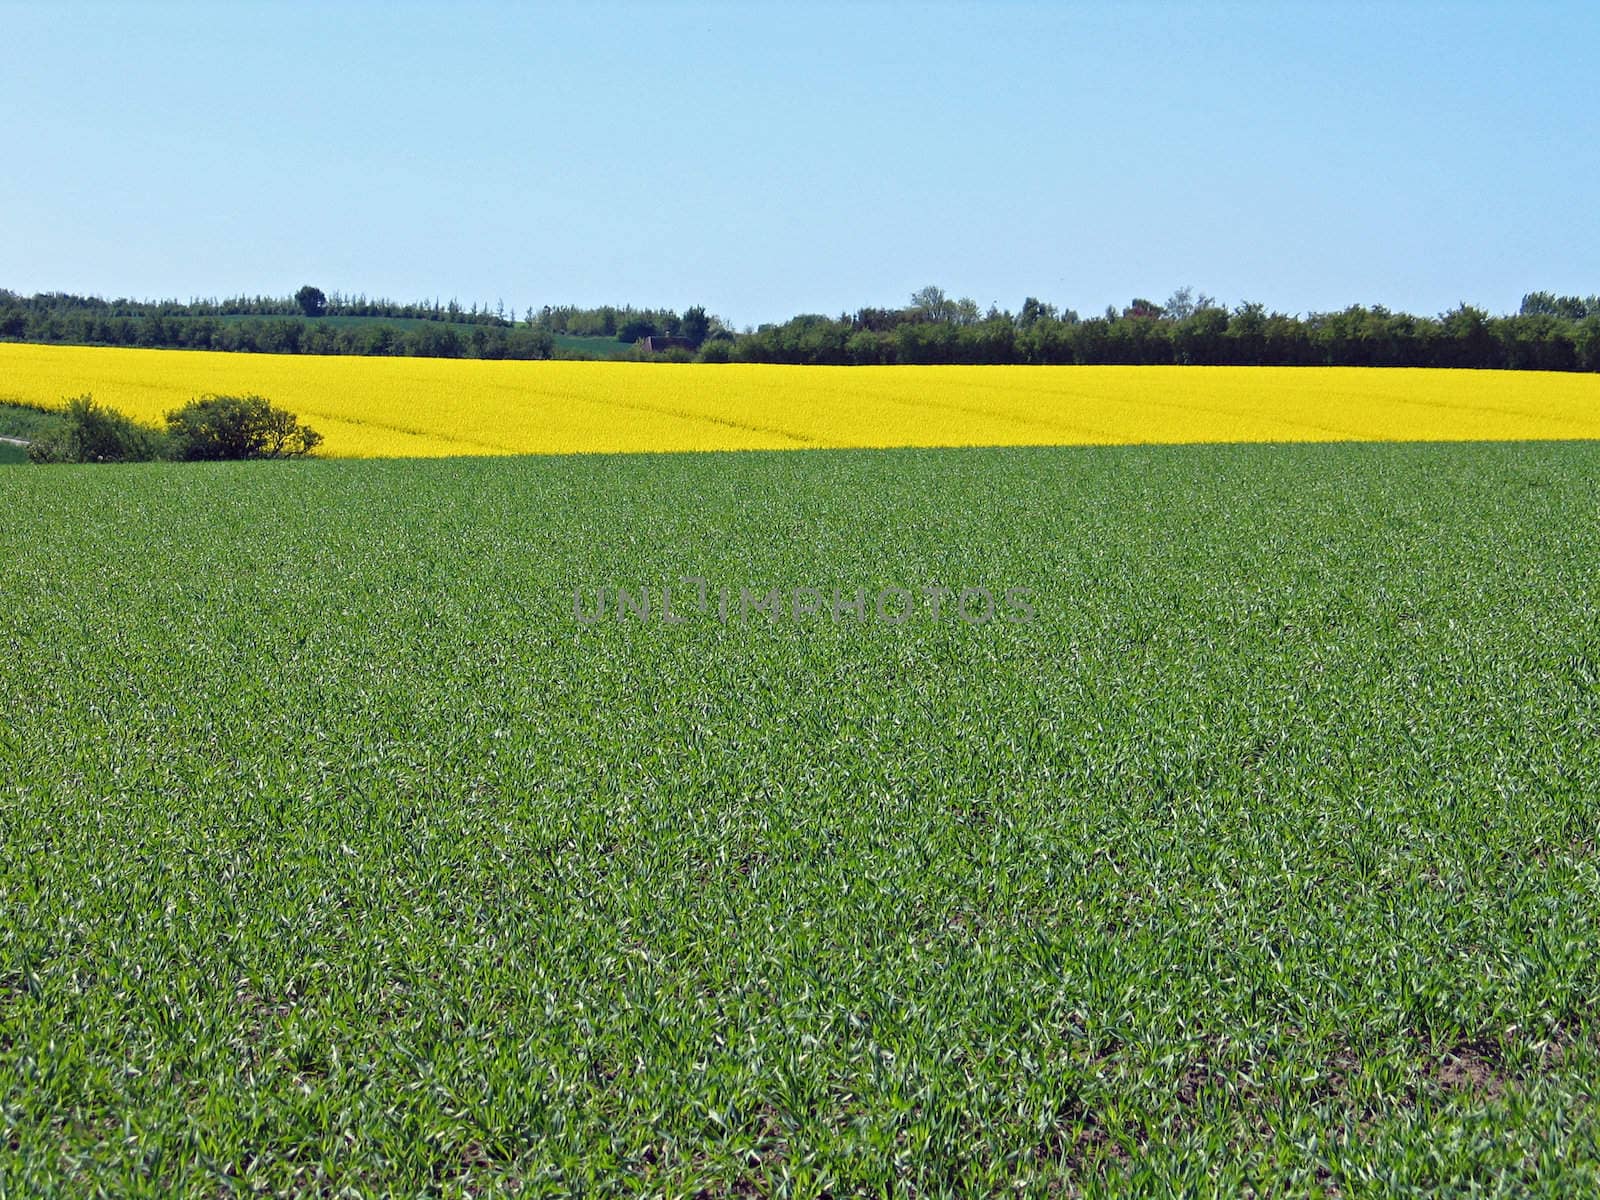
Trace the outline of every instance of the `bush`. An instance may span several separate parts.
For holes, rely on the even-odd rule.
[[[311,453],[323,440],[321,435],[299,422],[295,415],[272,405],[266,398],[254,394],[244,396],[206,395],[167,415],[167,434],[174,458],[189,461],[209,461],[303,457]]]
[[[30,444],[27,454],[31,462],[46,464],[71,463],[101,463],[151,461],[165,457],[168,447],[164,436],[160,431],[137,423],[117,411],[96,403],[89,394],[68,399],[61,424]]]
[[[863,329],[850,335],[844,346],[849,362],[856,365],[874,365],[892,361],[893,347],[891,340],[886,336],[867,329]]]
[[[619,329],[616,335],[616,339],[619,343],[632,344],[646,337],[659,336],[663,332],[654,321],[641,317],[636,317],[625,322]]]

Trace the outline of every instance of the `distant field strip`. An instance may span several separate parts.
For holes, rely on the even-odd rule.
[[[50,406],[84,393],[149,422],[199,394],[256,392],[297,413],[326,436],[324,453],[336,457],[833,448],[1253,442],[1535,440],[1600,438],[1600,375],[1362,368],[901,366],[857,368],[291,356],[0,344],[0,398]]]

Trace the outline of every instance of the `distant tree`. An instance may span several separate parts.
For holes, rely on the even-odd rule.
[[[1590,315],[1600,315],[1600,305],[1595,297],[1584,298],[1577,296],[1557,296],[1547,291],[1526,294],[1521,301],[1520,316],[1553,316],[1572,321],[1580,321]]]
[[[710,320],[703,306],[696,305],[687,309],[680,320],[679,335],[685,339],[691,347],[697,348],[704,342],[710,331]]]
[[[459,358],[462,353],[462,339],[450,323],[441,321],[413,328],[405,334],[400,343],[403,353],[414,357]]]
[[[1192,315],[1196,308],[1194,300],[1192,287],[1186,285],[1175,290],[1169,298],[1163,309],[1164,315],[1175,321],[1182,321]]]
[[[368,327],[357,332],[351,344],[356,353],[372,356],[385,356],[393,353],[398,337],[396,329],[388,324]]]
[[[1593,315],[1589,316],[1576,330],[1574,340],[1577,362],[1580,369],[1592,371],[1600,371],[1600,305],[1596,305]]]
[[[964,297],[953,302],[947,319],[956,325],[969,326],[977,324],[982,318],[977,303],[969,297]]]
[[[1229,349],[1228,361],[1244,365],[1259,365],[1264,350],[1267,315],[1265,307],[1262,303],[1245,301],[1236,306],[1229,321],[1228,332]]]
[[[846,342],[845,350],[848,361],[857,365],[871,365],[893,362],[894,344],[890,335],[864,328],[851,334]]]
[[[1215,364],[1223,361],[1224,340],[1229,326],[1229,315],[1225,309],[1211,305],[1198,308],[1172,332],[1174,359],[1181,364]]]
[[[891,330],[908,319],[907,310],[893,309],[877,307],[862,307],[851,318],[852,329],[865,330],[880,333]]]
[[[1445,338],[1452,343],[1452,360],[1439,365],[1479,368],[1497,367],[1495,342],[1489,329],[1488,315],[1485,311],[1462,302],[1454,309],[1442,315],[1440,321]]]
[[[1023,327],[1030,327],[1042,319],[1057,319],[1058,313],[1056,306],[1042,302],[1034,297],[1030,296],[1025,299],[1018,317],[1018,324]]]
[[[894,336],[898,362],[920,364],[951,362],[955,357],[958,341],[958,332],[955,326],[947,322],[907,323],[896,328]]]
[[[955,311],[955,303],[945,293],[943,289],[935,285],[929,285],[915,291],[910,298],[910,308],[914,315],[921,319],[933,322],[946,322],[952,319]]]
[[[1044,316],[1030,324],[1019,328],[1014,342],[1019,362],[1038,364],[1069,364],[1076,361],[1077,353],[1073,343],[1077,319],[1076,314],[1071,314],[1071,321]]]
[[[515,359],[545,359],[550,357],[554,346],[554,336],[548,329],[523,327],[511,331],[505,335],[505,346],[504,357]]]
[[[1191,286],[1186,285],[1175,290],[1161,310],[1161,316],[1174,321],[1184,321],[1204,310],[1218,308],[1218,303],[1215,298],[1202,292],[1197,294]]]
[[[318,317],[324,315],[328,304],[327,299],[322,290],[311,285],[304,285],[295,293],[295,301],[301,312],[308,317]]]
[[[642,317],[634,317],[627,320],[617,328],[616,338],[619,343],[631,345],[646,337],[658,336],[661,332],[655,321]]]
[[[991,308],[991,313],[979,322],[961,325],[958,330],[953,361],[968,363],[1002,364],[1016,361],[1016,327],[1010,315]]]
[[[714,338],[706,341],[701,347],[699,353],[699,361],[706,363],[727,363],[733,361],[734,343],[731,338]]]

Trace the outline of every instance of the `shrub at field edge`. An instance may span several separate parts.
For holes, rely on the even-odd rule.
[[[135,462],[171,459],[182,461],[215,461],[306,457],[323,441],[322,436],[261,396],[205,395],[167,414],[165,431],[144,425],[99,402],[88,393],[68,399],[60,421],[27,446],[28,460],[38,464]]]

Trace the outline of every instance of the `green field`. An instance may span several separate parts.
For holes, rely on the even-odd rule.
[[[0,438],[36,440],[60,424],[60,417],[55,414],[28,406],[12,403],[0,398]],[[28,461],[26,447],[11,441],[0,441],[0,466],[22,464]]]
[[[0,396],[0,436],[28,440],[34,440],[55,429],[61,424],[60,414],[9,401]]]
[[[1595,1003],[1600,976],[1600,445],[1542,444],[961,450],[25,469],[0,473],[0,1112],[0,1195],[1042,1195],[1591,1194],[1600,1186]],[[921,604],[907,622],[754,613],[580,623],[572,590],[671,584],[686,574],[732,589],[1030,588],[1037,619],[973,624]]]
[[[562,334],[554,334],[554,344],[558,354],[564,352],[569,355],[586,356],[605,360],[626,358],[633,352],[632,344],[621,343],[614,337],[598,337]]]

